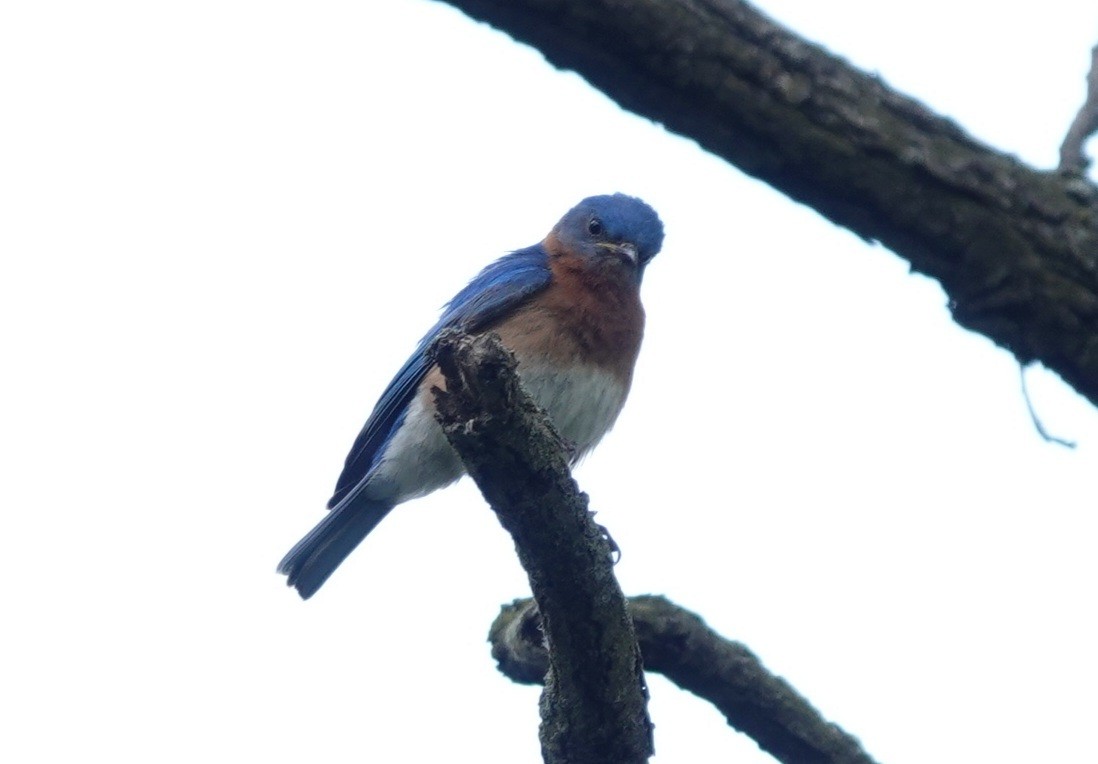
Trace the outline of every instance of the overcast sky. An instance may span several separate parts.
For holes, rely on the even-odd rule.
[[[537,688],[516,687],[496,673],[484,639],[500,604],[529,593],[508,538],[469,481],[395,510],[313,600],[303,604],[273,571],[282,554],[319,519],[346,452],[379,394],[448,298],[489,260],[536,241],[582,196],[619,191],[641,196],[662,214],[668,237],[642,288],[650,322],[632,396],[616,428],[576,476],[625,555],[616,570],[626,593],[662,592],[750,647],[884,763],[1093,760],[1098,683],[1094,480],[1098,413],[1049,371],[1027,372],[1034,405],[1051,433],[1080,442],[1075,452],[1043,442],[1030,423],[1011,356],[951,322],[938,284],[658,126],[624,112],[573,74],[555,71],[536,53],[438,3],[415,0],[304,3],[218,2],[8,2],[0,10],[0,303],[3,361],[0,567],[6,586],[0,656],[3,761],[420,761],[537,762]],[[1098,39],[1094,9],[1079,0],[1007,5],[991,14],[985,2],[763,1],[764,11],[950,117],[987,143],[1047,169],[1082,97],[1090,50]],[[650,680],[658,762],[769,762],[710,708],[657,677]]]

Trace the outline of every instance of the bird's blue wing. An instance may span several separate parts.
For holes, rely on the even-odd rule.
[[[428,355],[428,348],[440,331],[446,328],[459,328],[472,333],[484,328],[548,286],[551,280],[548,256],[540,244],[508,254],[485,268],[446,305],[440,319],[421,341],[414,352],[385,390],[351,449],[328,507],[334,507],[359,483],[368,476],[386,445],[403,420],[409,404],[432,365]]]

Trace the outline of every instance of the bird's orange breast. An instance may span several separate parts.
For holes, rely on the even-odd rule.
[[[643,335],[644,317],[637,285],[628,272],[611,268],[599,271],[584,267],[576,258],[563,256],[552,259],[553,279],[552,284],[492,329],[499,333],[504,343],[520,357],[540,356],[555,364],[592,366],[610,373],[628,387]]]

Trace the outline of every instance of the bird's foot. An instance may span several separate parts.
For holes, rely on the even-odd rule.
[[[616,565],[621,559],[622,555],[620,547],[617,544],[606,527],[598,523],[594,523],[609,547],[613,558],[613,564]]]

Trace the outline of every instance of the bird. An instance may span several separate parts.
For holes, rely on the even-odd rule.
[[[345,559],[395,506],[453,483],[465,473],[461,462],[436,421],[432,388],[446,388],[428,349],[442,330],[457,329],[472,334],[494,332],[517,359],[517,373],[525,390],[546,413],[569,448],[572,465],[590,451],[613,425],[623,407],[630,388],[646,320],[639,294],[645,268],[662,247],[664,226],[654,209],[638,198],[616,193],[587,197],[569,210],[540,243],[510,252],[482,269],[442,310],[442,314],[386,388],[350,450],[323,519],[286,554],[277,567],[304,600],[311,598]]]

